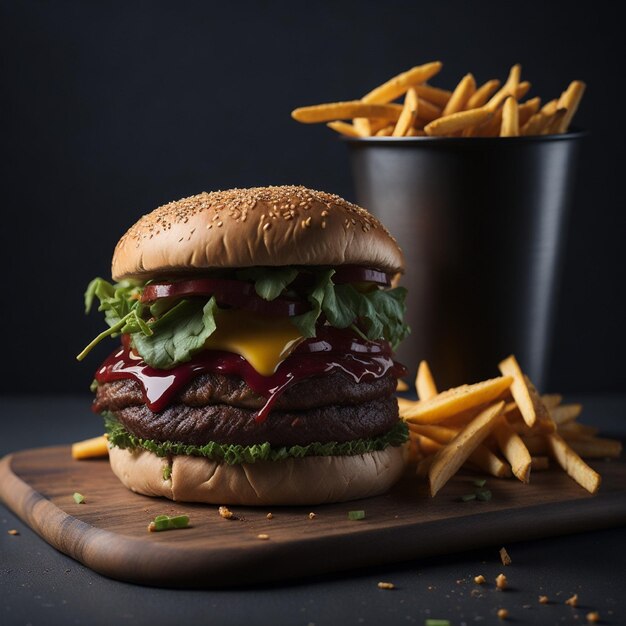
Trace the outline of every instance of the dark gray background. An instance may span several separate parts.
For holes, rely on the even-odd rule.
[[[481,81],[496,76],[503,79],[513,62],[523,63],[523,76],[533,82],[532,95],[553,98],[574,78],[585,79],[589,88],[575,123],[591,130],[570,225],[549,387],[565,391],[618,391],[626,388],[622,293],[626,272],[623,170],[624,122],[618,118],[625,98],[620,63],[624,57],[624,37],[612,3],[415,1],[294,3],[280,2],[105,2],[0,0],[1,93],[0,108],[0,145],[3,202],[0,247],[5,278],[1,310],[5,355],[0,382],[0,392],[74,392],[86,388],[106,346],[80,366],[73,357],[102,326],[100,316],[82,317],[82,291],[94,274],[108,277],[112,249],[124,230],[141,215],[166,201],[208,189],[297,182],[353,198],[346,149],[325,127],[296,125],[288,115],[295,106],[357,97],[388,77],[421,62],[440,58],[446,66],[434,83],[450,88],[469,70]]]

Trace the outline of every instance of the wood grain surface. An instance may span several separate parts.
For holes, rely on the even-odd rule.
[[[103,575],[130,582],[167,587],[221,587],[260,583],[369,566],[482,547],[607,527],[626,523],[626,461],[594,461],[593,466],[604,476],[600,492],[592,497],[558,469],[535,473],[529,486],[514,480],[489,479],[486,486],[494,493],[491,502],[459,502],[460,495],[472,491],[475,475],[458,475],[433,499],[427,496],[425,485],[410,473],[386,495],[348,503],[310,507],[231,507],[238,520],[225,520],[218,515],[217,506],[185,504],[135,495],[124,488],[110,471],[107,460],[76,461],[71,458],[69,445],[23,451],[6,456],[0,463],[0,498],[23,520],[51,545]],[[147,532],[148,523],[159,514],[188,514],[190,528],[156,533]],[[349,521],[348,511],[365,510],[365,520]],[[72,495],[77,491],[85,496],[85,504],[75,504]],[[258,534],[269,534],[269,540],[258,539]]]

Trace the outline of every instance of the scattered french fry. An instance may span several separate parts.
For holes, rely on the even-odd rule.
[[[565,470],[568,475],[588,491],[593,494],[597,492],[601,483],[601,479],[600,475],[587,465],[565,441],[556,432],[546,437],[550,451],[561,467]]]
[[[508,96],[517,96],[517,89],[520,83],[521,71],[521,65],[517,64],[511,68],[508,78],[505,83],[491,98],[484,107],[494,113]]]
[[[528,122],[531,117],[539,111],[541,100],[538,96],[519,105],[518,110],[519,125],[520,129]]]
[[[438,394],[437,388],[429,366],[427,362],[424,359],[419,365],[415,383],[417,393],[419,400],[429,400]]]
[[[574,451],[582,457],[591,458],[617,458],[621,455],[622,449],[622,443],[618,440],[595,437],[589,437],[587,438],[578,438],[567,441]]]
[[[359,134],[359,136],[372,136],[372,126],[368,118],[357,118],[359,117],[353,119],[353,125]]]
[[[404,380],[400,379],[397,380],[396,391],[399,392],[405,392],[409,390],[409,386]]]
[[[504,401],[490,406],[482,412],[473,420],[447,445],[437,452],[428,473],[430,485],[430,494],[434,497],[437,493],[460,468],[476,448],[487,436],[495,425],[504,407]]]
[[[511,385],[512,378],[508,376],[503,376],[471,385],[465,385],[447,390],[430,399],[416,404],[404,412],[403,416],[406,421],[421,424],[438,423],[462,411],[473,408],[495,399],[506,389]]]
[[[92,438],[72,444],[71,451],[72,457],[77,460],[81,460],[91,458],[108,457],[108,450],[109,450],[107,438],[104,434],[103,436]]]
[[[548,456],[532,456],[531,459],[531,471],[543,471],[549,469],[550,464]]]
[[[538,408],[537,404],[531,396],[530,392],[518,363],[514,356],[512,355],[500,362],[499,367],[502,374],[512,378],[511,390],[512,394],[527,425],[532,427],[537,420],[537,414]]]
[[[570,404],[563,404],[555,407],[549,411],[552,420],[558,425],[566,424],[576,419],[582,413],[582,405],[577,403],[572,403]]]
[[[514,475],[522,482],[528,483],[530,479],[531,463],[531,456],[519,435],[511,428],[505,420],[501,420],[494,429],[494,434],[500,449],[505,458],[509,461]]]
[[[541,399],[544,405],[549,411],[554,408],[561,404],[562,400],[562,396],[559,394],[542,394]]]

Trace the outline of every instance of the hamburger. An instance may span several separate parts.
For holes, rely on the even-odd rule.
[[[279,186],[203,193],[161,206],[138,220],[117,243],[112,262],[112,283],[97,277],[84,294],[87,313],[97,299],[108,326],[77,358],[82,359],[94,345],[108,336],[121,338],[117,347],[98,369],[91,389],[95,392],[94,410],[105,418],[112,470],[126,487],[140,494],[194,502],[253,505],[293,505],[343,501],[381,494],[400,477],[404,466],[402,445],[407,439],[406,425],[399,419],[395,387],[405,368],[393,360],[393,350],[409,331],[403,320],[405,289],[391,286],[403,269],[403,254],[389,232],[367,211],[335,195],[295,186]]]

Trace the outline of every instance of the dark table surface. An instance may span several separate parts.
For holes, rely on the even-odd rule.
[[[455,626],[478,624],[585,624],[589,611],[598,611],[604,624],[626,624],[626,527],[529,542],[512,543],[506,546],[514,563],[505,569],[510,588],[503,592],[495,590],[493,580],[503,569],[498,553],[499,545],[481,550],[276,584],[229,590],[188,591],[148,588],[114,581],[98,575],[49,546],[0,503],[0,625],[108,624],[259,624],[317,626],[332,624],[424,624],[427,618],[447,619]],[[1,433],[0,456],[15,450],[65,443],[100,434],[99,419],[90,412],[88,396],[72,397],[0,397]],[[601,427],[603,434],[626,436],[626,395],[566,398],[584,402],[585,408],[581,421]],[[489,583],[479,588],[471,581],[476,574],[483,574]],[[579,598],[578,608],[567,607],[564,600],[576,593]],[[390,591],[376,588],[379,581],[392,581],[396,588]],[[510,617],[506,623],[496,617],[498,608],[507,608]],[[538,595],[547,595],[550,601],[546,606],[538,602]],[[19,530],[19,536],[8,535],[9,529]]]

